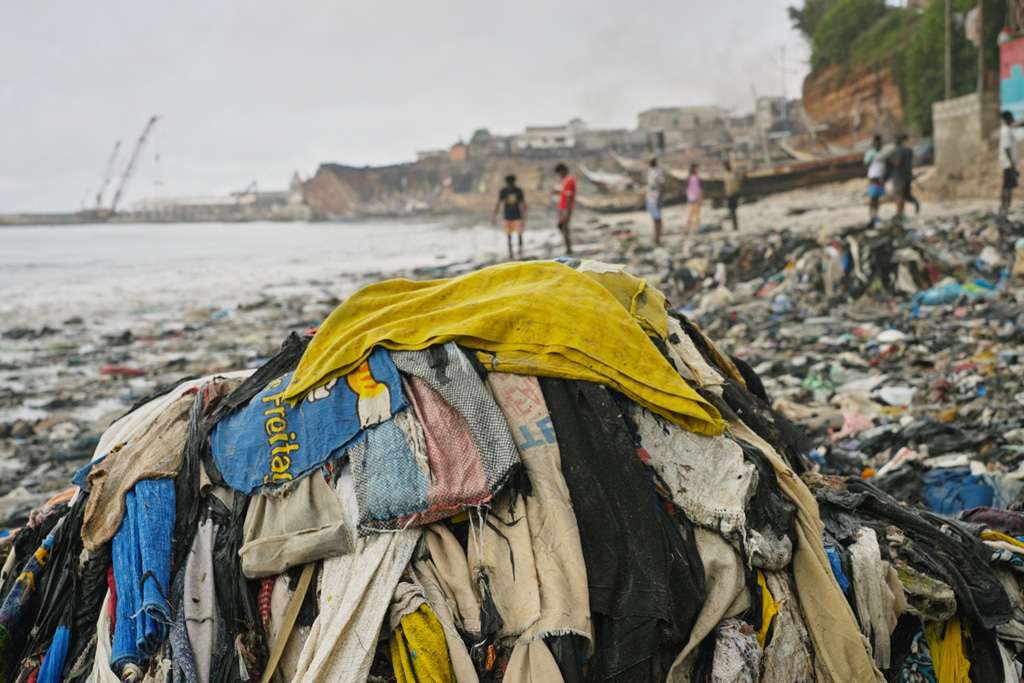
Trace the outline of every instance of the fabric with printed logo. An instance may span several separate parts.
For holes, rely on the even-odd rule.
[[[360,439],[365,428],[383,423],[407,407],[397,371],[384,349],[372,353],[350,372],[319,387],[299,400],[285,399],[285,389],[293,379],[291,373],[274,380],[243,409],[219,423],[211,435],[211,451],[217,466],[229,486],[245,493],[294,481],[340,454],[342,450]]]

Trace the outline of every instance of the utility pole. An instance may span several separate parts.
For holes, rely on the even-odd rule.
[[[949,101],[952,97],[952,0],[945,0],[945,100]]]
[[[978,43],[978,81],[977,90],[979,94],[985,91],[985,43],[984,20],[984,0],[979,0],[977,11]]]
[[[754,102],[755,124],[759,131],[761,140],[761,144],[765,166],[771,168],[771,160],[767,132],[762,124],[761,118],[759,114],[757,93],[755,85],[751,83],[751,90]]]

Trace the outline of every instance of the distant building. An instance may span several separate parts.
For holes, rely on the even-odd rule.
[[[581,131],[576,134],[576,141],[579,148],[585,151],[598,150],[609,148],[621,149],[629,144],[630,133],[625,129],[606,129],[604,130],[585,130]]]
[[[510,136],[502,136],[492,135],[486,132],[475,133],[468,144],[468,157],[475,160],[486,158],[493,156],[504,156],[510,153]]]
[[[697,106],[693,107],[665,107],[649,109],[638,114],[638,128],[646,132],[671,131],[679,131],[698,128],[723,120],[729,116],[729,111],[720,107],[710,106]]]
[[[554,150],[575,148],[577,143],[576,133],[567,126],[528,126],[523,133],[512,137],[512,146],[516,151],[537,150]]]
[[[469,157],[468,152],[468,146],[462,142],[458,142],[450,148],[448,155],[449,157],[449,161],[453,163],[458,163],[467,161]]]
[[[417,152],[417,161],[420,163],[438,163],[449,159],[450,152],[446,150],[429,150]]]

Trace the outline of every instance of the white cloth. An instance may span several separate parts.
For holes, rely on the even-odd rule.
[[[112,649],[110,619],[108,604],[111,598],[111,594],[108,590],[102,604],[96,628],[96,650],[92,669],[84,683],[120,683],[120,679],[111,669],[109,665]]]
[[[673,503],[683,510],[693,523],[718,531],[738,545],[745,535],[746,507],[757,486],[757,475],[755,466],[744,458],[742,448],[735,441],[722,437],[713,437],[692,433],[638,405],[631,404],[629,414],[636,427],[641,445],[650,456],[650,464],[670,489]]]
[[[1001,168],[1006,169],[1017,167],[1019,168],[1021,163],[1021,157],[1020,146],[1015,136],[1012,128],[1004,122],[1000,124],[999,141],[999,161]],[[1009,159],[1006,153],[1009,152]]]
[[[294,681],[301,682],[363,683],[368,677],[381,627],[400,577],[407,566],[421,534],[419,529],[356,538],[355,520],[346,515],[344,523],[353,541],[353,552],[324,560],[320,581],[318,602],[321,609],[312,626],[297,664]],[[346,486],[338,486],[335,490],[345,510],[349,503],[343,498],[349,494]]]
[[[562,683],[563,678],[557,664],[546,643],[542,640],[534,640],[529,642],[520,642],[516,644],[511,654],[503,680],[506,683]]]
[[[184,585],[184,603],[185,625],[193,656],[194,666],[199,683],[209,683],[213,653],[213,649],[217,642],[217,602],[214,582],[213,547],[218,526],[209,519],[202,521],[197,530],[185,568]]]
[[[890,662],[890,636],[895,628],[898,617],[905,607],[903,588],[890,564],[882,560],[875,530],[862,526],[857,533],[857,541],[850,546],[851,560],[857,612],[862,633],[872,641],[874,662],[882,669],[887,668]]]
[[[780,608],[773,618],[772,636],[765,649],[763,681],[767,683],[775,682],[798,683],[812,683],[816,680],[813,648],[809,634],[794,593],[793,580],[786,571],[764,573],[766,586]]]

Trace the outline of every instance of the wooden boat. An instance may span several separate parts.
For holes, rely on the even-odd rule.
[[[579,171],[585,178],[603,191],[609,191],[635,189],[639,183],[630,175],[619,173],[612,173],[589,169],[586,165],[581,163],[579,166]]]
[[[835,182],[840,182],[863,176],[865,172],[862,153],[856,153],[817,159],[748,172],[742,176],[740,196],[762,196]],[[702,174],[701,179],[705,197],[715,199],[724,199],[724,177],[721,173]],[[685,184],[689,176],[689,170],[666,168],[667,174]]]

